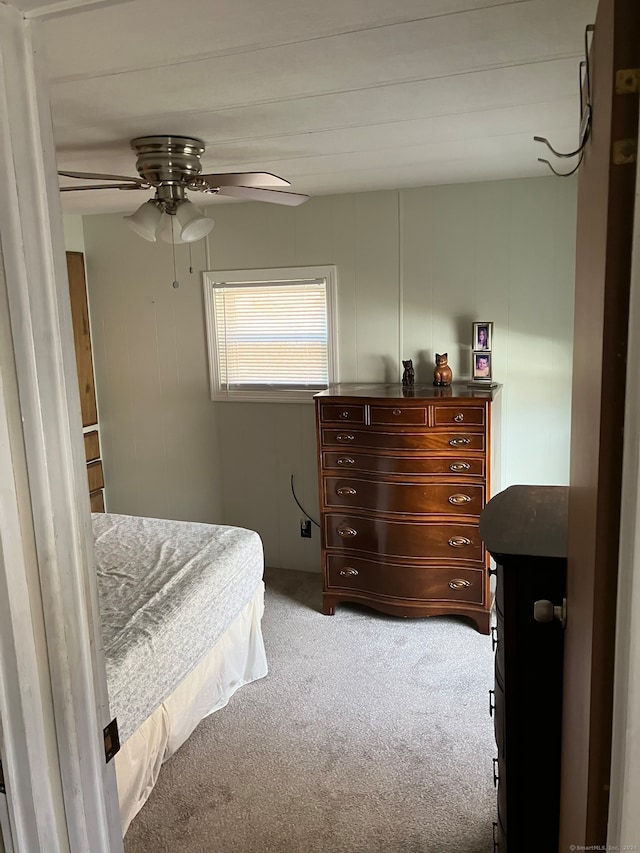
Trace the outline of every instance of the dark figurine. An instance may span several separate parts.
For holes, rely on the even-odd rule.
[[[434,385],[439,386],[450,386],[452,381],[452,371],[448,364],[448,353],[440,354],[436,353],[435,362],[436,366],[434,370]]]
[[[407,360],[402,361],[404,369],[402,379],[402,384],[405,386],[410,386],[414,385],[415,379],[415,371],[411,359]]]

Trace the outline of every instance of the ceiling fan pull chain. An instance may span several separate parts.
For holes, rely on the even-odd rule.
[[[172,240],[171,244],[172,248],[173,265],[174,279],[172,285],[174,289],[179,288],[179,283],[177,279],[176,264],[176,255],[175,242]]]
[[[189,254],[189,274],[193,274],[192,250],[192,248],[191,241],[189,244],[188,242]]]

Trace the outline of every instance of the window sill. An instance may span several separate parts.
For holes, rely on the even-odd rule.
[[[321,392],[317,391],[291,392],[240,392],[222,392],[214,394],[211,399],[215,402],[242,402],[265,403],[279,403],[312,404],[314,401],[314,395]]]

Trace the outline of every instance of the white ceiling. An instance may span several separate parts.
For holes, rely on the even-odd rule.
[[[314,195],[550,174],[536,157],[548,155],[532,135],[546,135],[557,149],[575,149],[579,124],[578,65],[584,54],[584,28],[594,20],[597,0],[372,0],[148,0],[133,0],[122,3],[88,6],[42,22],[50,80],[55,141],[60,169],[136,175],[135,156],[128,141],[138,135],[175,134],[202,137],[207,147],[202,159],[204,172],[266,170],[291,180],[293,190]],[[103,190],[62,194],[64,211],[79,213],[132,210],[146,198],[142,193]],[[43,6],[41,0],[22,0],[25,10]],[[190,196],[199,203],[218,200],[211,196]],[[65,0],[70,7],[83,0]]]

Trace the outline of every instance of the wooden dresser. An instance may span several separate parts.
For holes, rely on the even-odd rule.
[[[79,252],[67,252],[66,256],[70,299],[82,419],[91,511],[96,512],[104,512],[104,480],[99,437],[97,404],[95,386],[84,260],[83,254]]]
[[[494,760],[494,783],[497,788],[497,818],[494,836],[494,852],[533,853],[558,850],[559,823],[564,631],[563,603],[566,593],[568,488],[559,486],[535,486],[515,485],[494,496],[483,512],[480,521],[480,533],[497,566],[496,603],[496,624],[494,629],[495,669],[494,689],[490,691],[489,707],[494,719],[497,756]]]
[[[358,602],[397,616],[459,615],[471,618],[482,633],[489,634],[490,620],[489,558],[478,532],[478,519],[490,493],[492,461],[496,459],[499,389],[468,388],[466,383],[443,389],[427,385],[403,386],[399,384],[337,384],[315,396],[319,470],[323,590],[323,613],[332,616],[339,601]]]

